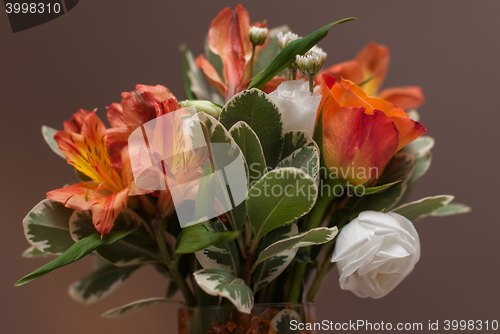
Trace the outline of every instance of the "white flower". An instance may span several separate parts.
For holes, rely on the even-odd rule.
[[[291,32],[286,32],[288,33],[284,34],[280,31],[277,35],[279,46],[280,44],[281,49],[282,49],[288,45],[291,42],[299,38],[300,37],[296,34]]]
[[[413,269],[420,256],[420,246],[418,234],[413,225],[407,218],[395,213],[383,213],[372,211],[364,211],[355,219],[342,229],[337,239],[332,261],[337,263],[340,276],[340,287],[345,290],[350,290],[359,297],[371,297],[377,299],[385,296],[397,286]]]
[[[276,90],[269,94],[270,97],[278,107],[283,116],[283,130],[284,132],[300,130],[301,131],[307,131],[310,136],[313,136],[314,127],[319,105],[321,101],[321,95],[317,93],[309,93],[308,82],[301,80],[292,80],[281,83]]]
[[[252,26],[249,30],[249,36],[252,43],[252,44],[257,45],[263,45],[265,42],[268,35],[269,30],[266,28],[261,28],[256,26]]]
[[[314,46],[314,47],[303,55],[304,56],[298,55],[296,57],[296,63],[300,71],[306,74],[316,74],[321,68],[323,64],[326,59],[327,55],[320,47]]]

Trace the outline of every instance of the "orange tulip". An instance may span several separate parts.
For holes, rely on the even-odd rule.
[[[425,100],[420,87],[416,86],[400,87],[391,88],[380,91],[380,88],[386,76],[390,59],[389,48],[373,43],[369,43],[364,49],[360,51],[355,59],[340,63],[332,66],[320,73],[327,73],[334,76],[337,80],[346,79],[358,84],[365,82],[361,87],[366,94],[371,97],[378,97],[394,104],[405,110],[419,108]],[[321,79],[321,75],[318,75],[317,79]]]
[[[324,155],[325,162],[330,171],[345,181],[358,185],[374,181],[380,176],[388,162],[396,152],[428,131],[422,124],[412,120],[402,109],[387,101],[377,98],[369,97],[359,86],[348,80],[342,80],[341,83],[335,83],[329,88],[325,82],[321,83],[320,93],[322,94],[323,117]]]

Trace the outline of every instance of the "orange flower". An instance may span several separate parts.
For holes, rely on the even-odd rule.
[[[324,103],[323,115],[324,159],[329,169],[339,177],[348,182],[358,185],[375,180],[380,176],[388,162],[396,152],[428,131],[422,124],[412,120],[402,109],[387,101],[377,98],[369,97],[360,87],[348,80],[342,80],[341,83],[334,83],[330,89],[325,83],[321,83],[320,91],[322,98],[321,107]]]
[[[252,44],[249,37],[250,21],[249,15],[246,9],[242,5],[237,5],[235,12],[230,8],[226,8],[220,12],[216,18],[212,21],[208,35],[208,45],[211,51],[220,57],[224,67],[223,72],[224,80],[221,79],[216,70],[207,60],[202,54],[196,60],[196,65],[203,70],[208,82],[219,91],[220,94],[228,100],[237,93],[245,89],[250,78],[252,77],[250,61],[252,57]],[[267,46],[268,38],[264,44],[256,47],[254,61],[256,61],[258,52]],[[255,23],[251,26],[267,27],[266,23]]]
[[[112,165],[106,147],[106,127],[93,111],[92,113],[82,109],[74,115],[72,120],[64,122],[64,130],[57,132],[54,136],[62,153],[66,156],[67,162],[72,165],[79,171],[89,177],[92,181],[82,182],[48,192],[47,197],[55,201],[63,203],[67,207],[80,210],[91,210],[94,226],[103,235],[107,233],[112,229],[115,219],[127,206],[128,196],[148,193],[136,187],[130,168],[130,163],[126,148],[121,158],[121,164],[124,168],[121,176]]]
[[[378,97],[394,104],[406,110],[417,108],[421,106],[424,101],[424,97],[420,87],[416,86],[401,87],[397,87],[386,89],[379,91],[387,73],[390,57],[389,50],[387,47],[379,45],[375,43],[370,43],[364,49],[360,51],[355,59],[337,64],[321,72],[321,74],[327,73],[334,76],[337,80],[346,79],[358,84],[370,80],[361,86],[362,90],[370,97]],[[319,74],[318,79],[323,78]]]

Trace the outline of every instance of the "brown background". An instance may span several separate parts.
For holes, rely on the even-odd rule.
[[[425,323],[429,320],[464,319],[500,320],[499,250],[498,192],[500,187],[498,149],[500,116],[498,100],[500,36],[499,1],[277,1],[245,1],[253,21],[266,19],[271,27],[288,23],[299,35],[306,35],[324,24],[343,17],[356,16],[358,20],[332,29],[328,37],[320,44],[328,53],[328,64],[350,59],[368,42],[375,41],[391,47],[392,60],[385,88],[397,85],[421,85],[427,98],[425,106],[420,109],[423,122],[437,141],[432,169],[420,182],[414,194],[415,199],[428,195],[455,194],[458,202],[469,203],[474,213],[450,218],[429,218],[417,223],[422,245],[422,257],[415,270],[394,292],[380,300],[364,300],[339,289],[337,272],[332,273],[318,301],[318,318],[338,321],[359,320]],[[99,108],[99,116],[105,117],[105,106],[120,101],[120,92],[132,90],[137,83],[165,85],[183,99],[182,62],[178,46],[187,41],[195,55],[202,51],[202,44],[210,22],[223,7],[237,3],[229,1],[108,1],[84,0],[69,13],[51,22],[24,32],[12,34],[5,14],[0,14],[0,79],[1,215],[0,252],[0,333],[176,333],[176,306],[162,306],[120,322],[102,319],[98,316],[107,309],[141,298],[164,295],[165,283],[153,269],[144,269],[111,296],[93,306],[82,306],[70,300],[66,293],[67,286],[90,270],[90,262],[86,261],[66,267],[23,287],[13,288],[14,282],[47,261],[21,259],[20,254],[28,245],[24,237],[21,222],[30,209],[41,200],[46,192],[75,179],[72,169],[46,147],[40,134],[42,124],[58,128],[79,108]]]

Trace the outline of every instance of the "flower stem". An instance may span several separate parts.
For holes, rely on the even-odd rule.
[[[296,80],[297,78],[297,69],[292,69],[292,80]]]
[[[314,75],[310,73],[308,73],[309,86],[309,90],[312,94],[313,93],[314,83],[314,79],[313,81]]]
[[[315,302],[317,298],[324,279],[330,270],[335,264],[336,263],[332,263],[329,261],[325,261],[323,265],[316,276],[312,284],[308,294],[307,297],[307,302]]]
[[[165,261],[167,267],[173,278],[178,285],[185,299],[188,306],[195,306],[195,297],[191,290],[183,278],[178,269],[178,265],[180,258],[180,254],[173,262],[169,251],[165,242],[164,236],[166,229],[166,221],[163,219],[155,219],[155,225],[159,224],[158,228],[155,228],[156,234],[157,243],[160,251]]]
[[[254,44],[252,44],[252,55],[250,61],[250,72],[252,79],[253,77],[254,60],[255,55],[256,47],[256,45]]]

